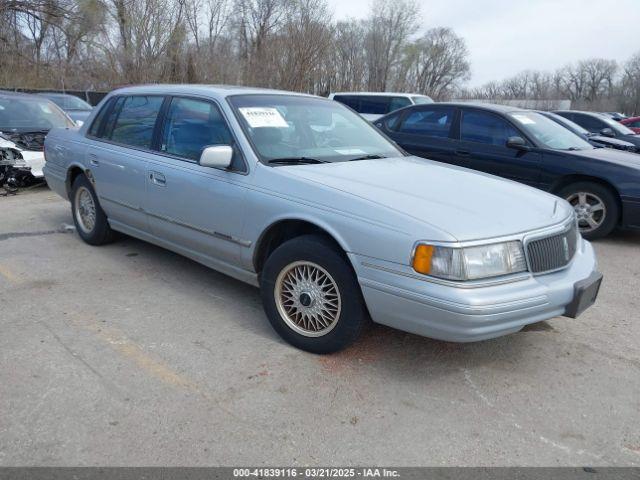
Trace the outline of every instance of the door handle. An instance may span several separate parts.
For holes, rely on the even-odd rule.
[[[455,153],[456,155],[461,156],[470,156],[471,152],[466,150],[456,150]]]
[[[166,186],[166,180],[165,176],[161,173],[152,171],[149,175],[150,180],[155,184],[159,186]]]
[[[96,154],[89,154],[89,163],[93,166],[99,166],[99,162]]]

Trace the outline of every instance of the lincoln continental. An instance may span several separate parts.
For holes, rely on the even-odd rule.
[[[288,92],[223,86],[159,85],[121,88],[109,94],[79,128],[54,128],[46,138],[44,175],[50,188],[69,201],[78,236],[92,246],[114,241],[120,232],[172,250],[236,279],[260,287],[265,313],[276,332],[292,345],[311,352],[330,353],[353,343],[370,321],[420,335],[455,342],[480,341],[519,331],[526,325],[561,316],[575,318],[595,302],[601,280],[592,246],[580,236],[574,209],[565,200],[524,185],[468,169],[411,156],[348,107],[328,99]]]

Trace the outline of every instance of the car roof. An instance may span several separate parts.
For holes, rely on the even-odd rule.
[[[47,97],[68,97],[81,98],[74,95],[57,92],[39,92],[35,95],[39,95]]]
[[[532,111],[528,109],[515,107],[506,105],[486,103],[480,102],[439,102],[432,105],[445,105],[452,106],[460,108],[469,107],[482,110],[490,111],[498,113],[503,113],[521,112],[525,111],[528,112]]]
[[[418,96],[423,97],[427,97],[427,95],[416,93],[409,93],[403,92],[405,93],[395,92],[333,92],[330,94],[334,96],[336,95],[340,95],[363,96],[392,96],[411,97]]]
[[[185,84],[149,84],[145,85],[128,86],[116,89],[110,94],[138,94],[142,93],[157,94],[198,94],[223,98],[234,95],[245,94],[263,94],[290,95],[321,98],[316,96],[302,93],[263,88],[226,85]]]
[[[0,90],[0,97],[7,98],[15,98],[34,99],[36,96],[32,94],[21,92],[10,91],[4,90]]]
[[[575,113],[584,114],[600,118],[605,117],[609,117],[605,114],[607,113],[597,112],[586,111],[572,110],[554,110],[554,113]]]

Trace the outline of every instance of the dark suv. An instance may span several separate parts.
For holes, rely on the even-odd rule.
[[[640,153],[640,136],[629,128],[608,116],[600,113],[577,111],[556,111],[555,113],[576,123],[590,132],[632,143],[636,148],[636,152]]]
[[[606,236],[618,225],[640,228],[640,155],[611,149],[597,148],[552,120],[534,111],[490,104],[438,103],[429,105],[415,105],[392,113],[376,121],[375,125],[409,153],[426,158],[486,172],[552,192],[567,200],[575,209],[581,232],[587,238],[592,239]]]

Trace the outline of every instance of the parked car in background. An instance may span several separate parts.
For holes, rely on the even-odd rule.
[[[43,178],[42,169],[45,161],[43,151],[45,137],[51,128],[58,127],[75,127],[74,123],[62,110],[49,100],[40,96],[13,92],[0,91],[0,148],[11,149],[16,158],[16,165],[23,169],[27,169],[34,178]]]
[[[626,118],[627,118],[625,114],[618,112],[603,112],[603,114],[613,119],[613,120],[620,121]]]
[[[640,116],[636,117],[632,117],[621,120],[620,123],[622,124],[633,131],[638,134],[640,134]]]
[[[634,153],[640,151],[640,148],[629,142],[610,137],[605,136],[595,133],[590,132],[579,125],[564,117],[552,112],[542,111],[537,112],[545,116],[558,123],[589,142],[596,147],[603,147],[626,151]]]
[[[574,111],[554,111],[558,114],[578,124],[590,132],[625,141],[634,144],[640,152],[640,135],[636,134],[633,130],[603,114],[590,112]]]
[[[353,109],[366,119],[370,121],[374,121],[382,116],[391,112],[410,105],[433,103],[433,100],[428,96],[416,94],[381,92],[339,92],[330,94],[328,98],[344,104]]]
[[[47,92],[38,94],[47,98],[53,102],[66,112],[69,117],[79,126],[81,126],[90,114],[93,108],[91,105],[74,95]]]
[[[378,120],[375,125],[408,152],[422,157],[494,174],[551,192],[565,199],[574,207],[582,234],[591,239],[606,236],[618,225],[640,228],[640,156],[612,149],[596,148],[580,137],[540,113],[500,105],[456,103],[439,103],[430,105],[408,107]],[[499,210],[495,212],[495,221],[501,221]]]
[[[340,103],[307,95],[250,88],[158,85],[120,89],[109,94],[80,130],[55,129],[47,136],[45,176],[50,187],[69,201],[79,237],[94,246],[112,240],[114,229],[168,248],[238,279],[260,287],[265,313],[276,331],[291,344],[311,352],[326,353],[345,347],[357,337],[370,319],[399,329],[448,341],[475,341],[515,332],[527,324],[562,315],[574,317],[594,302],[602,277],[597,271],[593,247],[577,233],[575,213],[565,201],[537,190],[491,176],[407,156],[372,125]]]

